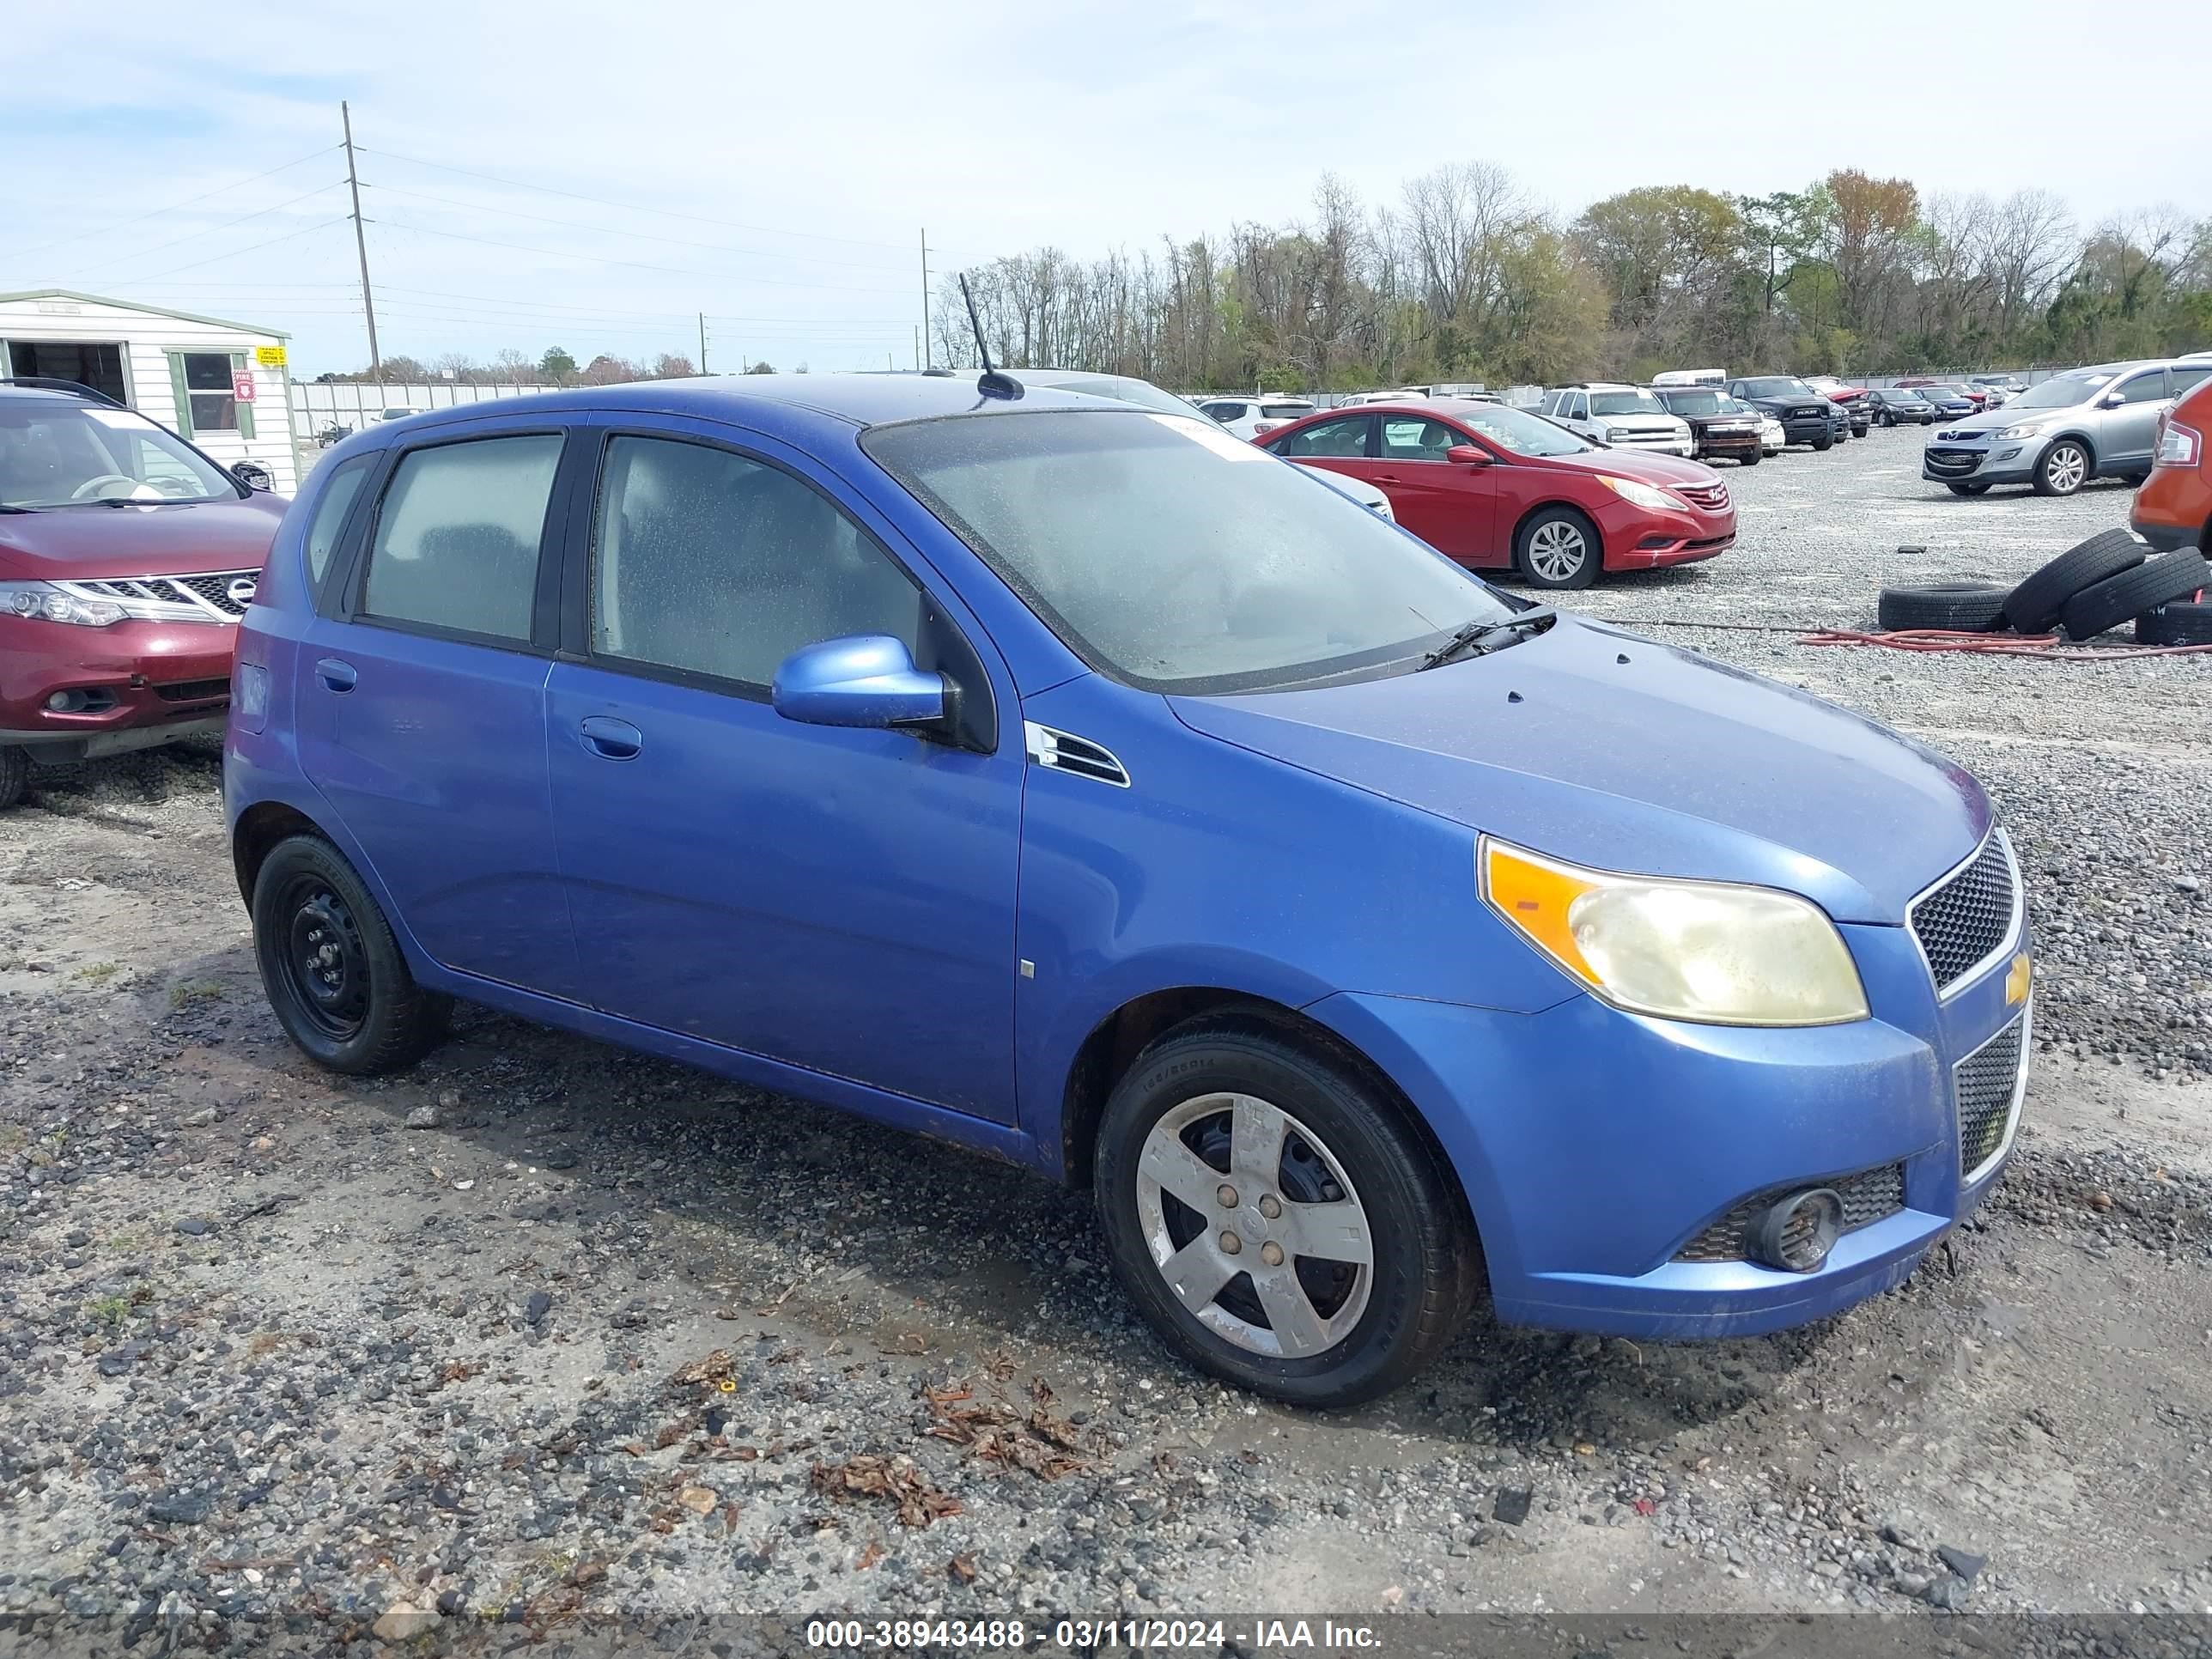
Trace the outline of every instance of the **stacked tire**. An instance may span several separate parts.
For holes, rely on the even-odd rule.
[[[2203,554],[2191,548],[2157,556],[2129,532],[2119,528],[2090,538],[2008,588],[1996,583],[1961,581],[1881,589],[1878,620],[1884,629],[1929,629],[1973,632],[2012,631],[2037,637],[2057,630],[2072,641],[2086,641],[2134,621],[2138,641],[2160,644],[2212,643],[2212,605],[2203,603],[2212,574]]]

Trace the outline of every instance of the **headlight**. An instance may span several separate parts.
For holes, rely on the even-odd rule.
[[[2044,428],[2040,423],[2028,422],[2002,428],[1991,434],[1996,439],[2001,441],[2026,439],[2039,435]]]
[[[46,583],[33,581],[0,584],[0,613],[23,618],[101,628],[124,619],[127,612],[121,604],[110,600],[82,599]]]
[[[1611,475],[1598,474],[1598,482],[1631,502],[1646,509],[1657,511],[1682,510],[1682,504],[1669,497],[1660,489],[1637,481]]]
[[[1613,1006],[1659,1017],[1709,1024],[1782,1027],[1845,1023],[1869,1018],[1869,1009],[1855,964],[1832,921],[1808,900],[1769,888],[1612,873],[1568,865],[1485,836],[1477,849],[1481,895],[1497,915],[1561,969]]]

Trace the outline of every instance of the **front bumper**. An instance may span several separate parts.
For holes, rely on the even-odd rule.
[[[1948,483],[2031,483],[2049,439],[1981,443],[1967,441],[1930,441],[1923,450],[1922,477],[1926,480]]]
[[[96,629],[12,617],[0,617],[0,745],[27,747],[41,761],[68,762],[150,746],[190,736],[220,733],[228,704],[236,625],[127,621]],[[57,694],[76,694],[85,708],[56,712],[47,703]]]
[[[1627,1015],[1581,994],[1537,1015],[1513,1014],[1389,997],[1338,994],[1310,1009],[1374,1058],[1413,1099],[1455,1164],[1475,1213],[1498,1318],[1508,1322],[1641,1337],[1678,1338],[1753,1334],[1831,1316],[1903,1280],[1930,1245],[1985,1199],[2009,1158],[2012,1133],[1969,1183],[1963,1172],[1952,1067],[2029,1012],[2008,996],[2015,951],[1942,1003],[1905,928],[1844,927],[1877,1014],[1850,1025],[1781,1030],[1702,1026]],[[1677,1259],[1705,1228],[1751,1195],[1891,1168],[1901,1170],[1901,1206],[1843,1236],[1820,1269],[1800,1275],[1748,1261]],[[2017,1116],[2030,1042],[2024,1025],[2010,1109]]]
[[[1626,437],[1605,441],[1609,447],[1639,452],[1668,454],[1685,459],[1693,459],[1694,439],[1688,436],[1670,434],[1650,437]]]
[[[1710,456],[1736,458],[1761,451],[1763,445],[1761,434],[1756,430],[1735,433],[1711,433],[1701,435],[1697,441],[1697,458],[1701,459]]]
[[[1784,429],[1785,443],[1791,445],[1813,443],[1825,438],[1832,439],[1837,434],[1834,422],[1825,415],[1808,417],[1778,416]]]

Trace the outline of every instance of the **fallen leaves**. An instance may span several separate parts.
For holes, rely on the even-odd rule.
[[[976,1565],[973,1553],[962,1553],[953,1557],[948,1564],[948,1572],[963,1583],[972,1583],[977,1576]]]
[[[1026,1414],[1005,1399],[975,1400],[972,1385],[924,1389],[933,1421],[927,1434],[966,1447],[977,1457],[1024,1470],[1042,1480],[1053,1480],[1085,1468],[1085,1460],[1073,1455],[1079,1448],[1079,1433],[1072,1421],[1052,1412],[1053,1391],[1041,1378],[1032,1382],[1032,1407]]]
[[[862,1498],[883,1499],[895,1504],[900,1523],[912,1528],[924,1528],[942,1518],[962,1512],[957,1498],[930,1485],[910,1458],[863,1454],[854,1455],[840,1465],[816,1464],[811,1472],[813,1488],[839,1500]]]
[[[871,1569],[884,1559],[888,1552],[880,1537],[872,1540],[855,1561],[855,1571],[866,1571]]]

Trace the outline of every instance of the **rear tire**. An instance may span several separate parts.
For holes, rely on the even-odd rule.
[[[1585,515],[1573,507],[1556,506],[1541,509],[1523,524],[1515,539],[1515,564],[1530,585],[1551,590],[1570,590],[1589,587],[1602,566],[1602,544],[1596,526]]]
[[[268,999],[286,1033],[310,1059],[329,1069],[355,1076],[402,1070],[421,1058],[444,1036],[452,1002],[445,996],[424,991],[416,983],[386,920],[358,876],[334,847],[319,836],[301,835],[281,842],[264,859],[255,881],[251,908],[256,957]]]
[[[0,748],[0,811],[17,805],[25,793],[29,770],[28,752],[20,748]]]
[[[1099,1128],[1095,1162],[1097,1201],[1115,1270],[1133,1301],[1168,1343],[1192,1364],[1236,1385],[1303,1407],[1339,1407],[1373,1398],[1401,1385],[1449,1346],[1480,1290],[1480,1257],[1461,1197],[1437,1158],[1358,1067],[1317,1055],[1263,1024],[1231,1019],[1199,1022],[1148,1048],[1113,1091]]]
[[[2074,440],[2062,440],[2051,445],[2035,468],[2032,486],[2037,494],[2048,496],[2068,496],[2076,492],[2094,474],[2094,464],[2087,448]]]

